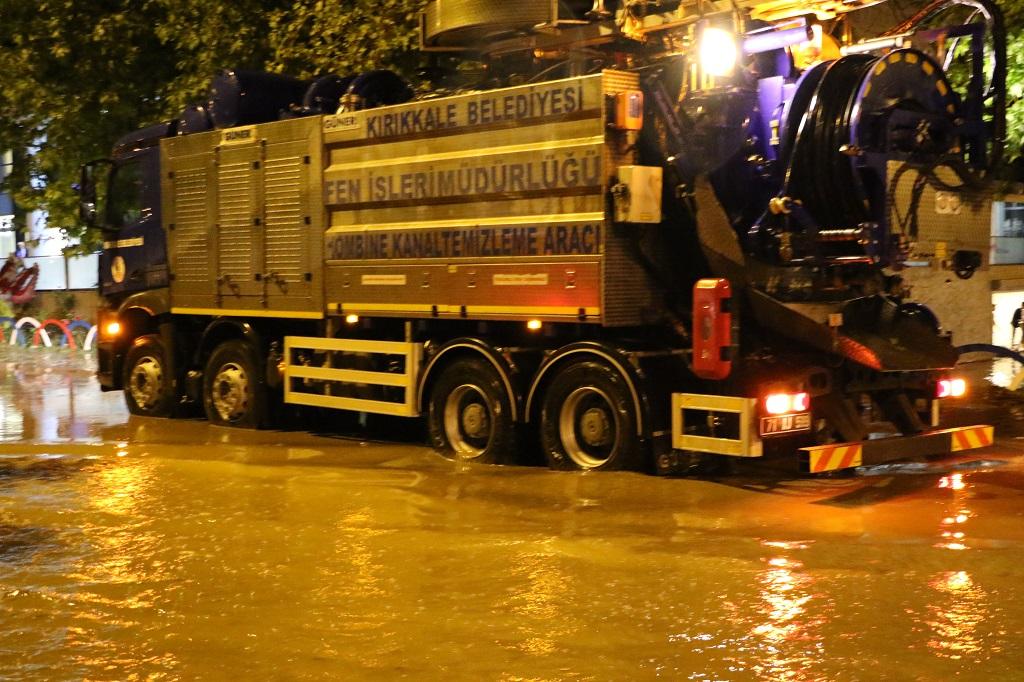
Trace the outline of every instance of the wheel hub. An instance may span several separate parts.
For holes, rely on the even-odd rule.
[[[597,447],[607,444],[610,433],[610,422],[607,414],[605,410],[597,407],[592,407],[584,412],[580,419],[580,434],[585,444],[592,447]]]
[[[477,402],[473,402],[465,406],[462,415],[462,427],[468,437],[475,438],[486,437],[489,427],[489,421],[486,409],[483,405]]]
[[[233,421],[244,415],[248,406],[248,380],[243,368],[235,363],[227,363],[221,367],[214,379],[212,397],[214,406],[221,418],[226,421]]]
[[[558,424],[559,436],[567,456],[578,466],[584,470],[599,467],[608,462],[614,454],[619,427],[611,399],[605,392],[594,386],[581,386],[567,396],[560,409]]]
[[[138,406],[144,409],[149,409],[157,402],[162,392],[163,382],[162,367],[158,359],[151,356],[143,356],[133,367],[130,375],[129,388],[133,399]]]
[[[454,389],[446,398],[443,417],[445,434],[448,441],[457,455],[469,459],[477,458],[485,452],[491,438],[493,426],[491,415],[483,390],[479,387],[471,384],[464,384]]]

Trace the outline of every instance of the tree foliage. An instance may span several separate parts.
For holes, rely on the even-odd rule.
[[[1008,157],[1019,156],[1024,145],[1024,0],[1001,0],[999,3],[1004,13],[1008,35],[1007,54],[1007,129],[1008,133],[1007,150]]]
[[[15,166],[5,185],[22,211],[47,210],[50,225],[63,227],[72,236],[91,239],[77,219],[77,196],[72,187],[83,161],[106,156],[116,138],[145,125],[175,117],[187,103],[203,101],[212,75],[224,67],[261,69],[307,77],[329,73],[345,74],[376,68],[396,68],[409,72],[415,65],[416,16],[423,0],[231,0],[0,0],[0,73],[4,74],[0,97],[0,149],[15,150]]]
[[[83,161],[105,156],[118,136],[145,125],[175,117],[187,103],[202,101],[212,75],[221,68],[256,68],[307,78],[328,73],[351,74],[375,68],[395,68],[410,76],[421,58],[415,49],[417,16],[424,0],[77,0],[0,0],[0,72],[5,76],[0,91],[0,148],[16,151],[15,169],[5,184],[22,210],[46,209],[51,226],[63,226],[71,236],[87,236],[77,217],[77,198],[71,186]],[[1024,0],[1001,0],[1011,37],[1008,82],[1011,157],[1024,141]],[[886,11],[905,16],[920,6],[920,0],[891,0]]]

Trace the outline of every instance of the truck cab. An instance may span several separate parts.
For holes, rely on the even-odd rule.
[[[82,220],[101,231],[103,240],[98,273],[99,288],[106,305],[100,312],[100,336],[97,345],[100,368],[99,374],[101,386],[107,391],[121,388],[121,359],[124,353],[103,323],[105,316],[146,298],[159,298],[161,290],[165,291],[169,281],[165,232],[161,223],[160,156],[159,140],[171,134],[172,124],[162,123],[126,135],[115,144],[111,157],[92,161],[83,166],[80,187]]]

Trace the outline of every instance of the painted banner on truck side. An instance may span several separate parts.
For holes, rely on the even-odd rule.
[[[502,154],[486,155],[479,150],[470,156],[449,154],[426,160],[411,160],[383,165],[359,163],[348,167],[334,166],[325,171],[324,188],[324,204],[335,209],[374,207],[396,202],[433,203],[465,200],[478,201],[515,198],[540,193],[547,197],[560,191],[571,193],[594,193],[602,191],[602,139],[595,143],[574,145],[551,149],[528,150]]]
[[[332,229],[325,234],[325,256],[327,260],[381,260],[400,259],[516,257],[576,255],[597,255],[601,254],[602,222],[594,222],[535,225],[504,225],[433,228],[374,230]]]
[[[459,132],[467,129],[517,124],[532,120],[571,118],[589,112],[596,116],[600,109],[601,75],[596,75],[464,95],[432,101],[423,101],[362,112],[349,112],[323,117],[323,131],[329,143],[346,140],[383,140],[428,134]]]

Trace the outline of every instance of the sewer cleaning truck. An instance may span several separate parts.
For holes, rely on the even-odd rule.
[[[171,418],[198,404],[212,424],[258,429],[292,406],[309,406],[330,427],[332,410],[424,419],[431,444],[446,456],[485,462],[514,463],[539,450],[553,469],[685,472],[703,463],[764,456],[790,458],[811,474],[981,447],[993,442],[990,426],[944,428],[938,405],[965,391],[951,337],[899,276],[924,226],[986,220],[985,191],[1002,159],[1005,115],[1005,32],[999,10],[988,0],[942,0],[877,36],[857,36],[849,19],[871,0],[507,2],[429,0],[421,17],[421,46],[430,62],[430,83],[415,86],[389,70],[306,80],[230,69],[215,76],[208,100],[116,142],[111,157],[82,166],[82,219],[103,231],[98,375],[104,390],[122,390],[131,414]],[[964,277],[984,264],[979,252],[956,251],[943,266]]]

